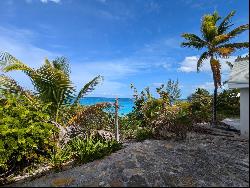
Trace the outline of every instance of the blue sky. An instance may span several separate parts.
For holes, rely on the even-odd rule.
[[[52,59],[58,56],[65,56],[70,60],[72,72],[71,78],[78,89],[95,76],[100,74],[104,76],[104,82],[98,86],[94,92],[88,96],[119,97],[131,97],[133,93],[130,87],[131,82],[140,90],[149,85],[152,90],[169,79],[179,80],[183,98],[185,98],[199,86],[209,90],[213,89],[211,70],[206,62],[201,72],[196,73],[196,61],[200,52],[193,49],[181,48],[180,44],[183,40],[180,35],[185,32],[194,33],[200,35],[200,22],[203,15],[217,10],[222,17],[226,16],[231,10],[237,10],[232,22],[237,26],[249,23],[249,0],[136,0],[0,0],[0,50],[9,52],[32,67],[37,67],[43,63],[45,57]],[[24,74],[20,73],[11,74],[23,87],[32,88],[32,84]],[[244,32],[235,41],[249,41],[249,32]],[[229,68],[224,63],[222,68],[224,81],[228,76]],[[248,53],[249,49],[236,52],[229,60],[233,61],[236,56]]]

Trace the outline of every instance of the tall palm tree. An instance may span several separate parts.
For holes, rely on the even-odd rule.
[[[69,65],[66,58],[62,57],[58,58],[51,62],[46,58],[44,63],[41,67],[36,70],[28,66],[20,61],[10,54],[5,52],[6,53],[0,53],[0,67],[4,72],[8,72],[17,70],[22,71],[29,76],[37,92],[37,94],[41,100],[47,103],[51,103],[50,109],[51,113],[55,118],[55,121],[57,121],[59,111],[62,106],[67,105],[75,105],[79,104],[80,99],[87,93],[93,91],[95,86],[103,79],[101,76],[97,76],[89,82],[83,86],[83,87],[77,95],[75,93],[75,88],[72,83],[70,79],[70,70]]]
[[[221,64],[219,60],[219,57],[227,58],[234,52],[238,49],[249,48],[249,42],[231,42],[232,38],[233,39],[243,32],[249,29],[249,24],[242,25],[233,29],[230,31],[227,30],[234,24],[231,24],[231,18],[235,15],[235,11],[231,11],[218,25],[218,22],[221,18],[217,12],[203,16],[201,26],[201,30],[202,38],[194,34],[186,33],[182,34],[182,37],[187,41],[182,42],[181,46],[194,48],[199,50],[206,49],[200,56],[197,62],[197,71],[198,73],[203,63],[206,59],[210,59],[210,64],[213,75],[214,86],[213,107],[212,111],[213,113],[212,121],[212,125],[215,125],[216,121],[216,117],[217,91],[218,87],[221,87]]]

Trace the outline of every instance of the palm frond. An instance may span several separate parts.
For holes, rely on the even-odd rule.
[[[99,84],[103,79],[103,77],[99,75],[99,76],[96,77],[92,80],[86,84],[84,86],[80,91],[77,96],[74,102],[74,104],[80,103],[79,102],[79,100],[85,95],[89,92],[92,92],[95,88],[95,86]]]
[[[220,57],[227,58],[235,51],[235,49],[231,47],[223,47],[219,48],[216,48],[214,49],[216,54],[218,54]]]
[[[213,40],[210,42],[215,46],[221,44],[222,44],[229,41],[231,38],[231,36],[226,34],[223,34],[215,36]]]
[[[3,67],[3,71],[8,72],[18,70],[22,71],[29,76],[31,80],[39,95],[40,99],[44,102],[53,104],[50,107],[52,114],[56,113],[62,104],[70,104],[74,96],[73,93],[75,91],[73,86],[70,80],[69,75],[65,74],[65,72],[57,67],[56,69],[53,64],[49,62],[49,60],[45,58],[45,62],[39,69],[35,70],[29,67],[9,54],[6,55],[10,58],[5,58],[11,62],[4,63],[8,65]]]
[[[10,64],[4,67],[3,70],[5,72],[16,71],[20,70],[18,71],[22,71],[29,74],[33,72],[34,72],[34,70],[23,63],[19,61],[16,62],[11,64]]]
[[[197,35],[188,33],[183,33],[185,34],[180,35],[188,41],[181,43],[181,46],[186,47],[193,47],[199,49],[200,49],[206,46],[207,43],[199,37]]]
[[[73,97],[74,88],[68,76],[69,75],[64,74],[64,72],[53,67],[51,63],[48,62],[50,61],[46,61],[45,64],[38,69],[36,70],[36,74],[32,75],[31,78],[35,87],[37,90],[42,100],[48,102],[52,102],[52,106],[54,106],[54,108],[58,108],[63,104],[69,104],[71,101]]]
[[[203,61],[207,59],[209,55],[209,53],[208,52],[204,52],[204,54],[203,52],[199,59],[197,63],[197,72],[201,71],[200,70],[201,65],[202,66]]]
[[[11,93],[20,94],[24,95],[26,98],[30,100],[30,101],[34,99],[34,97],[33,93],[25,89],[16,82],[15,80],[8,76],[2,74],[1,76],[0,74],[0,91]]]
[[[227,34],[232,38],[238,35],[247,30],[249,30],[249,24],[244,24],[246,25],[242,25],[234,29]]]
[[[231,22],[230,18],[234,16],[236,12],[237,11],[231,11],[224,19],[220,24],[218,27],[218,34],[220,35],[226,32],[228,28],[232,26],[234,24],[230,24]]]
[[[249,48],[249,42],[242,42],[238,43],[230,43],[221,45],[217,47],[217,49],[222,48],[227,48],[238,49]]]
[[[6,67],[13,64],[17,64],[21,62],[13,56],[7,52],[0,52],[0,70],[2,70]]]

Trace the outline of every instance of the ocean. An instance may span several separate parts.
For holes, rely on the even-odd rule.
[[[128,113],[132,112],[134,103],[132,98],[118,98],[119,105],[120,107],[118,112],[119,114],[119,116],[123,116],[128,114]],[[92,105],[103,102],[110,102],[114,103],[115,102],[115,98],[96,97],[95,97],[85,97],[80,100],[80,104],[85,105]],[[187,99],[178,99],[181,101],[187,101]]]
[[[129,98],[118,98],[119,105],[120,107],[118,112],[120,116],[126,115],[131,112],[132,112],[134,103],[133,104],[133,99]],[[85,105],[92,105],[97,103],[106,102],[110,102],[114,103],[115,102],[115,98],[96,97],[85,97],[80,100],[80,104]]]

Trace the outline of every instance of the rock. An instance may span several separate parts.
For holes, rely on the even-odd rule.
[[[110,183],[110,186],[113,187],[124,187],[123,182],[123,181],[119,179],[114,179],[116,180],[112,180]]]
[[[100,137],[105,140],[108,140],[115,139],[115,137],[113,133],[108,131],[102,130],[99,130],[95,131],[92,133],[93,137]]]
[[[84,131],[83,130],[80,126],[72,125],[65,127],[62,126],[58,123],[52,121],[51,123],[55,125],[59,130],[58,136],[58,140],[61,146],[65,145],[70,139],[75,137],[79,136],[83,137],[87,135],[84,135]]]
[[[142,176],[137,175],[133,175],[130,179],[128,183],[128,187],[143,187],[148,186],[145,180]]]
[[[229,129],[237,130],[240,131],[240,119],[233,119],[227,118],[222,121],[221,122],[229,126]]]
[[[154,186],[167,187],[181,187],[185,186],[204,187],[209,187],[213,186],[226,187],[230,186],[235,187],[249,187],[249,140],[245,140],[222,136],[207,134],[199,134],[192,132],[188,141],[164,140],[147,140],[143,142],[135,142],[131,143],[118,152],[116,152],[107,157],[63,171],[56,173],[51,173],[31,181],[27,181],[10,185],[19,187],[40,186],[47,187],[52,185],[57,186],[85,187],[88,186],[115,186],[119,187],[132,186],[150,187]]]

